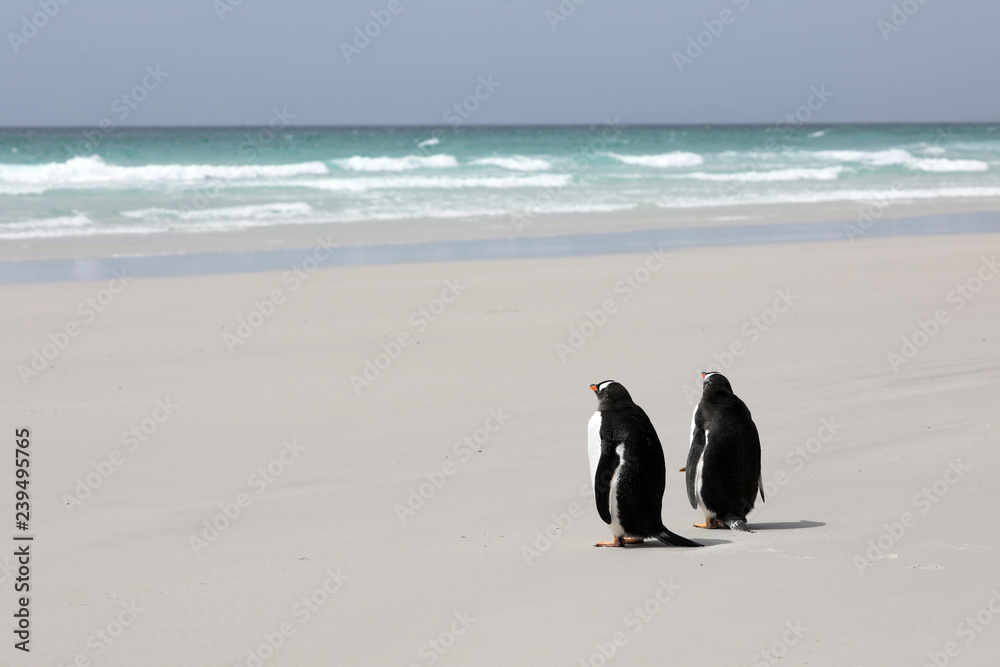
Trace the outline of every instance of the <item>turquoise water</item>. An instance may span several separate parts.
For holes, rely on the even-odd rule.
[[[613,122],[594,127],[536,128],[283,128],[279,113],[267,127],[216,129],[100,129],[0,130],[0,240],[130,233],[195,233],[292,224],[358,222],[376,225],[385,220],[420,219],[419,224],[433,225],[433,219],[507,216],[513,233],[536,214],[684,209],[733,205],[991,198],[1000,196],[1000,126],[896,126],[807,128],[743,127],[629,127]]]

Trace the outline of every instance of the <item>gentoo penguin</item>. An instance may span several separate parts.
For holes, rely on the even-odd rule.
[[[704,546],[668,531],[661,521],[661,506],[665,485],[665,464],[661,445],[654,428],[645,412],[633,402],[627,390],[614,380],[590,385],[600,403],[588,426],[588,443],[591,476],[599,515],[609,526],[613,536],[613,541],[599,542],[594,546],[622,546],[654,537],[667,545],[693,547]]]
[[[701,510],[706,518],[704,524],[694,524],[699,528],[728,528],[751,532],[746,524],[746,516],[753,510],[758,488],[763,502],[764,495],[761,477],[761,453],[759,435],[747,406],[734,394],[728,378],[717,372],[703,372],[703,395],[693,413],[691,443],[685,470],[688,495],[692,507]]]

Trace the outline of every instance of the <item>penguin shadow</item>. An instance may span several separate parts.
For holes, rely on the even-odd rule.
[[[825,526],[825,522],[802,520],[797,521],[760,523],[748,524],[749,528],[754,531],[789,530],[798,529],[815,528]]]
[[[689,550],[689,547],[680,547],[664,544],[653,538],[648,538],[641,543],[627,545],[625,549],[660,549],[684,551]],[[704,538],[696,534],[684,535],[705,547],[707,547],[731,544],[731,540],[708,538]]]

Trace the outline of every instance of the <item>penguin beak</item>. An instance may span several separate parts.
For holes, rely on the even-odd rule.
[[[594,392],[597,392],[598,390],[598,385],[594,384],[591,384],[590,387]]]
[[[701,377],[704,379],[707,375],[707,373],[705,372],[701,372]]]

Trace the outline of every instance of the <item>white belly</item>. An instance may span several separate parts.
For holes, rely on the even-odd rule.
[[[715,513],[707,508],[704,503],[702,496],[702,479],[704,468],[705,454],[709,446],[709,433],[707,429],[705,432],[705,446],[699,459],[696,467],[696,471],[694,483],[695,494],[699,508],[703,513],[707,520],[715,517]]]
[[[588,426],[588,450],[590,466],[590,479],[593,489],[595,482],[597,469],[601,454],[601,439],[600,435],[601,419],[601,415],[600,411],[596,411],[589,421]]]
[[[617,497],[619,476],[625,464],[623,456],[624,444],[617,445],[616,451],[619,457],[619,464],[616,469],[612,478],[610,488],[609,507],[611,518],[610,528],[613,535],[620,537],[624,536],[624,531],[620,523],[618,509],[618,501]]]

